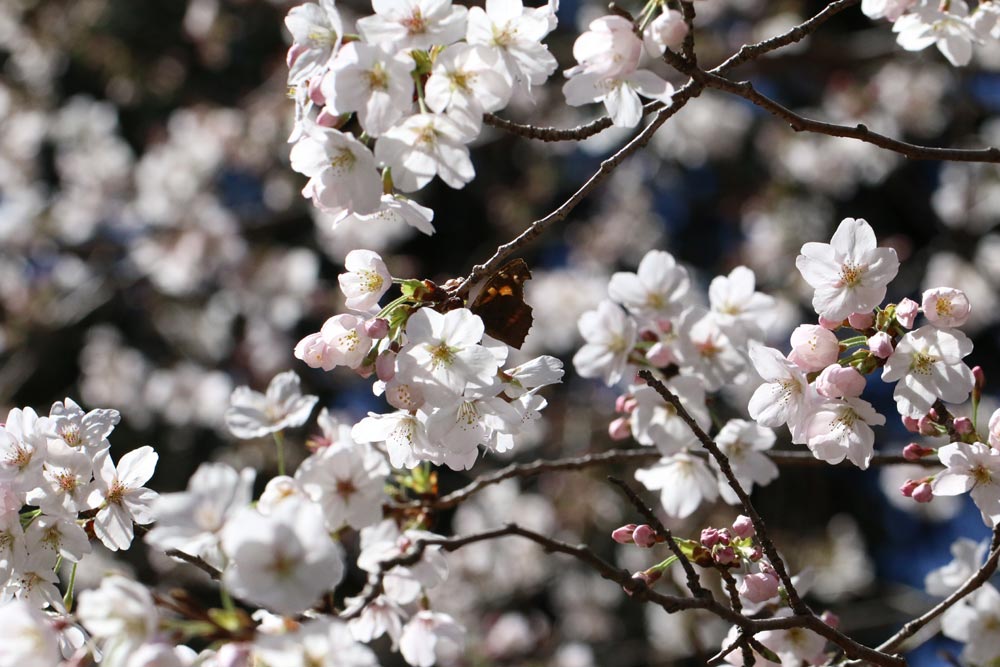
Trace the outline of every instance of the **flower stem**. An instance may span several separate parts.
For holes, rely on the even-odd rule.
[[[276,444],[278,475],[281,476],[285,475],[284,450],[284,438],[283,431],[278,431],[272,433]]]
[[[71,569],[70,578],[68,583],[66,592],[63,597],[63,602],[67,611],[71,611],[74,601],[74,595],[75,579],[77,571],[77,563],[74,562]]]

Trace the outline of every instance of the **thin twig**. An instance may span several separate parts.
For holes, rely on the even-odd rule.
[[[996,570],[1000,559],[1000,527],[994,528],[990,554],[983,566],[966,581],[960,588],[922,615],[908,622],[895,634],[876,649],[882,652],[889,652],[894,651],[907,639],[912,636],[931,621],[943,613],[986,582]]]
[[[580,141],[596,135],[612,126],[612,121],[609,115],[572,128],[561,128],[538,126],[519,123],[499,117],[490,113],[482,115],[484,124],[491,126],[522,137],[547,142]],[[656,101],[645,104],[643,111],[644,115],[659,110],[665,105],[661,102]]]
[[[698,575],[690,561],[674,540],[671,531],[663,525],[652,509],[646,505],[632,488],[622,480],[609,476],[609,481],[619,487],[639,513],[643,515],[659,536],[663,538],[672,554],[678,559],[685,573],[688,588],[695,597],[711,596],[710,592],[702,586]]]
[[[483,264],[475,266],[469,276],[456,287],[452,294],[465,298],[474,283],[497,270],[508,257],[520,248],[538,236],[554,223],[564,220],[588,194],[619,166],[625,159],[648,144],[659,127],[684,106],[690,98],[700,93],[703,87],[692,80],[676,91],[669,105],[659,110],[653,120],[627,144],[610,157],[602,162],[600,168],[565,202],[546,216],[531,223],[521,234],[511,241],[498,247],[493,256]]]
[[[176,549],[170,549],[165,551],[165,555],[183,561],[196,567],[204,572],[215,581],[221,579],[221,572],[213,566],[209,564],[201,558]]]
[[[756,90],[749,81],[735,82],[712,73],[702,72],[693,76],[701,79],[705,86],[728,92],[748,100],[789,124],[792,129],[798,132],[810,132],[836,137],[851,138],[877,146],[915,160],[933,160],[965,162],[1000,163],[1000,149],[993,147],[974,149],[943,148],[918,145],[892,138],[873,131],[863,124],[848,126],[807,118],[791,110]]]
[[[811,18],[779,35],[757,43],[743,46],[734,54],[722,63],[711,70],[710,73],[720,75],[735,67],[781,48],[798,42],[817,30],[824,23],[833,16],[850,7],[859,4],[861,0],[837,0],[828,5],[822,10]]]
[[[648,370],[639,370],[639,376],[655,389],[660,396],[674,407],[678,414],[707,451],[711,454],[730,487],[735,492],[753,524],[758,538],[769,560],[785,587],[792,609],[798,614],[811,614],[808,607],[801,599],[776,548],[768,535],[766,526],[754,506],[748,494],[742,487],[732,470],[727,457],[687,411],[676,396]]]

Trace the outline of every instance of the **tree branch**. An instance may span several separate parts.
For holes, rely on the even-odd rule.
[[[539,140],[545,142],[580,141],[596,135],[612,126],[612,121],[609,115],[572,128],[561,128],[537,126],[519,123],[502,118],[490,113],[482,115],[484,124],[494,127],[525,138]],[[643,111],[644,115],[659,110],[665,106],[662,102],[655,101],[646,104]]]
[[[997,569],[1000,558],[1000,527],[994,528],[990,554],[983,566],[975,573],[956,591],[919,617],[905,624],[902,629],[879,646],[877,650],[884,652],[894,651],[907,639],[912,636],[923,627],[981,586],[990,578]]]
[[[554,223],[564,220],[581,201],[628,157],[648,144],[654,134],[659,127],[684,106],[690,98],[700,93],[704,86],[691,80],[675,92],[670,104],[659,110],[653,120],[627,144],[609,158],[601,163],[600,168],[568,199],[556,209],[544,217],[533,222],[521,234],[511,241],[498,247],[494,255],[483,264],[475,266],[469,276],[458,285],[452,293],[456,296],[465,298],[474,283],[497,270],[504,261],[517,250],[538,236]]]
[[[800,41],[812,33],[833,16],[848,8],[859,4],[861,0],[836,0],[828,5],[813,17],[777,36],[754,44],[742,46],[738,51],[722,63],[711,70],[710,73],[721,75],[731,69],[768,53]]]
[[[712,439],[705,433],[672,392],[648,370],[640,370],[638,375],[657,391],[662,398],[674,407],[678,414],[707,451],[712,455],[729,485],[737,495],[744,509],[754,525],[759,540],[769,560],[785,587],[791,607],[797,614],[812,615],[807,605],[801,600],[782,559],[767,532],[767,528],[747,493],[742,487],[734,474],[727,458]]]
[[[798,114],[756,90],[750,81],[735,82],[709,72],[692,73],[693,78],[701,80],[705,86],[734,94],[750,101],[777,117],[787,122],[791,128],[797,132],[805,131],[837,137],[851,138],[871,144],[915,160],[935,160],[965,162],[1000,163],[1000,149],[993,147],[978,149],[962,149],[931,147],[914,144],[891,138],[868,129],[864,124],[849,126],[811,119]]]

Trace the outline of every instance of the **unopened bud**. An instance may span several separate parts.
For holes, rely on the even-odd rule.
[[[913,500],[919,503],[927,503],[933,501],[933,491],[931,485],[925,482],[924,482],[917,485],[913,490],[911,496]]]
[[[721,540],[720,534],[718,530],[714,528],[706,528],[701,531],[700,538],[701,544],[707,548],[711,548],[720,542]]]
[[[916,461],[926,456],[935,453],[934,449],[924,447],[916,443],[911,442],[903,448],[902,454],[905,459],[909,461]]]
[[[649,548],[656,544],[656,532],[650,525],[642,524],[635,528],[632,536],[634,543],[638,546],[645,548]]]
[[[658,368],[662,368],[676,362],[676,359],[669,346],[661,342],[657,342],[647,351],[646,356],[647,361],[652,365]]]
[[[897,306],[895,312],[897,322],[906,329],[912,329],[920,307],[918,303],[908,298],[904,298]]]
[[[953,426],[956,432],[962,435],[970,434],[974,429],[973,421],[967,417],[959,417],[954,419]]]
[[[626,407],[626,402],[631,396],[627,394],[624,394],[617,397],[615,403],[615,412],[619,414],[627,414]]]
[[[624,417],[619,417],[610,422],[608,428],[608,432],[611,439],[617,441],[625,440],[631,436],[629,420]]]
[[[375,317],[364,322],[363,327],[368,336],[374,339],[380,339],[385,337],[389,331],[389,323],[387,319]]]
[[[321,90],[322,76],[315,76],[309,81],[308,88],[308,93],[310,98],[316,105],[323,106],[326,104],[325,96]]]
[[[360,377],[364,379],[371,377],[375,370],[373,365],[360,365],[352,370]]]
[[[384,382],[389,382],[395,377],[396,367],[396,353],[388,350],[385,350],[376,357],[375,368],[378,379]]]
[[[824,317],[820,316],[818,320],[818,324],[822,327],[829,330],[834,330],[838,328],[843,324],[843,320],[831,320]]]
[[[872,355],[880,359],[887,359],[893,354],[894,350],[892,339],[886,332],[878,332],[866,340],[866,342]]]
[[[985,385],[985,374],[981,366],[978,365],[972,368],[972,372],[974,379],[974,385],[972,395],[973,400],[978,401],[980,398]]]
[[[728,565],[734,563],[737,559],[735,550],[730,546],[726,546],[714,551],[713,556],[716,562],[723,565]]]
[[[750,517],[741,514],[733,523],[732,527],[734,534],[741,538],[751,538],[755,533],[755,529]]]
[[[901,420],[905,429],[912,433],[919,433],[919,420],[915,418],[908,416],[903,416]]]
[[[820,620],[825,624],[833,628],[838,628],[840,624],[840,620],[838,616],[834,613],[826,609],[820,616]]]
[[[643,582],[646,587],[650,587],[658,580],[662,577],[662,572],[658,571],[642,571],[633,574],[632,578]],[[626,590],[631,596],[631,591]]]
[[[849,325],[857,330],[863,330],[871,328],[874,324],[875,318],[873,312],[869,312],[865,313],[852,313],[848,318]]]
[[[929,436],[938,435],[938,429],[934,419],[930,415],[926,415],[920,418],[918,424],[918,432],[922,435]]]
[[[638,526],[635,524],[627,524],[612,531],[611,536],[614,541],[620,544],[629,544],[633,543],[633,533]]]
[[[913,491],[921,482],[914,480],[910,479],[905,481],[901,486],[899,490],[902,495],[906,497],[912,497]]]

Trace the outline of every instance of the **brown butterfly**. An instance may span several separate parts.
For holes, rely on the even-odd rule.
[[[487,279],[469,307],[472,312],[476,314],[483,320],[487,334],[513,347],[520,349],[532,325],[532,309],[524,300],[524,282],[532,277],[526,262],[521,259],[513,259],[508,262],[495,273]]]

